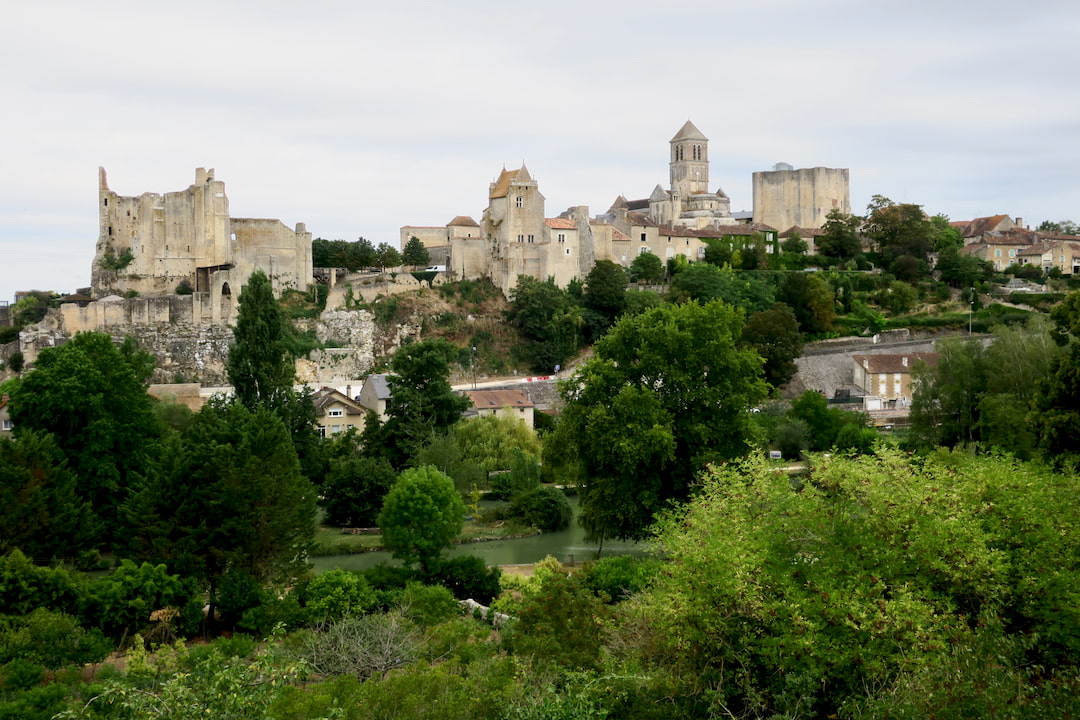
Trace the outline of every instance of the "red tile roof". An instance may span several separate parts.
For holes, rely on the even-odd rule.
[[[548,228],[557,229],[576,229],[576,225],[574,221],[562,218],[549,218],[545,220],[545,224]]]

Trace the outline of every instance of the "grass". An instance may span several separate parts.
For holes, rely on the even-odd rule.
[[[312,557],[355,554],[384,549],[381,535],[355,535],[342,533],[340,528],[318,526],[311,553]],[[466,522],[458,541],[462,543],[503,539],[540,534],[536,529],[512,520],[492,523],[471,520]]]

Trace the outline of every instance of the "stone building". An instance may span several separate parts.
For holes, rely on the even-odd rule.
[[[834,209],[846,214],[851,214],[849,170],[822,167],[795,169],[784,163],[777,163],[771,171],[753,172],[753,217],[755,222],[785,230],[794,226],[802,228],[822,228],[826,220],[827,214]]]
[[[109,189],[105,169],[99,167],[99,236],[92,268],[91,282],[94,298],[136,293],[142,296],[173,295],[180,287],[205,296],[214,309],[214,321],[223,322],[230,316],[241,287],[257,268],[268,274],[277,295],[289,288],[306,289],[312,281],[311,235],[302,222],[292,230],[276,219],[231,218],[224,183],[215,179],[213,169],[197,168],[194,184],[182,191],[161,194],[147,193],[134,197],[121,196]]]
[[[590,219],[588,206],[574,206],[554,218],[545,216],[545,197],[540,193],[538,182],[524,165],[516,170],[503,169],[489,186],[488,202],[479,224],[461,215],[444,227],[405,226],[401,228],[402,247],[412,236],[420,239],[428,249],[434,264],[445,265],[451,276],[468,279],[489,278],[508,295],[522,274],[564,286],[575,278],[584,278],[599,259],[608,259],[628,267],[638,253],[650,251],[665,259],[681,253],[692,260],[700,259],[704,245],[701,239],[744,234],[730,211],[730,201],[722,189],[709,190],[708,139],[688,120],[669,142],[669,191],[658,185],[647,199],[628,201],[620,196],[606,214]]]

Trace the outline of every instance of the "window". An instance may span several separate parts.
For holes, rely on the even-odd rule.
[[[566,237],[565,233],[560,233],[557,235],[557,239],[559,243],[564,243],[566,239]]]
[[[1001,250],[999,249],[995,249],[995,257],[1001,257]]]
[[[328,417],[343,417],[344,413],[342,409],[338,408],[334,408],[327,411]]]
[[[524,242],[524,236],[523,234],[519,234],[517,237],[518,242]]]
[[[639,255],[641,255],[646,254],[650,252],[648,247],[647,246],[643,246],[639,248]]]
[[[640,241],[643,243],[647,242],[647,234],[643,232],[643,233],[640,234]]]
[[[534,236],[533,234],[529,234],[528,237],[528,241],[529,243],[533,243],[534,241]]]
[[[521,196],[517,196],[515,200],[515,207],[518,208],[522,208],[523,206],[523,197]]]
[[[13,427],[12,421],[9,419],[4,419],[2,422],[2,427],[0,427],[3,431],[11,431]]]
[[[1011,258],[1015,257],[1016,251],[1015,249],[1010,249],[1009,252],[1009,257]]]
[[[571,253],[571,252],[570,248],[566,248],[565,252],[568,257]]]
[[[694,160],[702,160],[702,145],[694,145],[692,149],[693,157]]]

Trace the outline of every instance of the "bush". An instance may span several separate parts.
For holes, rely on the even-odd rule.
[[[460,605],[450,590],[443,586],[434,586],[413,582],[407,586],[402,599],[402,608],[407,618],[421,626],[428,627],[442,623],[457,615],[460,611]]]
[[[581,574],[585,586],[597,595],[609,602],[617,602],[643,589],[662,567],[662,562],[654,558],[645,558],[626,555],[605,558],[586,565]]]
[[[25,363],[24,357],[22,353],[17,351],[8,358],[7,364],[10,370],[16,373],[20,372],[23,370]]]
[[[378,598],[363,576],[346,570],[337,569],[324,572],[308,582],[301,593],[302,601],[307,610],[309,623],[319,624],[349,616],[363,614],[372,610],[378,603]]]
[[[42,680],[45,668],[22,658],[15,658],[0,669],[0,676],[3,682],[3,689],[7,691],[28,689],[36,685]]]
[[[510,515],[521,518],[530,525],[544,532],[552,532],[569,527],[573,514],[568,500],[560,489],[545,485],[515,497],[511,504]]]
[[[96,619],[102,630],[110,637],[118,638],[142,632],[150,626],[154,612],[170,607],[178,613],[166,615],[165,623],[175,622],[181,636],[192,633],[201,619],[201,603],[196,600],[196,592],[193,586],[176,575],[169,574],[164,564],[155,565],[145,562],[138,566],[130,560],[124,560],[115,572],[100,579],[91,586],[84,617]]]
[[[497,567],[488,567],[482,558],[474,556],[461,556],[440,560],[425,579],[430,584],[439,584],[449,589],[458,600],[471,599],[487,606],[501,591],[500,579],[502,571]]]
[[[193,288],[189,280],[183,279],[176,287],[174,292],[178,295],[189,295],[193,294]]]
[[[0,664],[19,658],[52,669],[71,664],[99,663],[113,647],[97,629],[86,631],[73,616],[43,608],[37,608],[26,616],[14,618],[10,617],[0,622]]]

